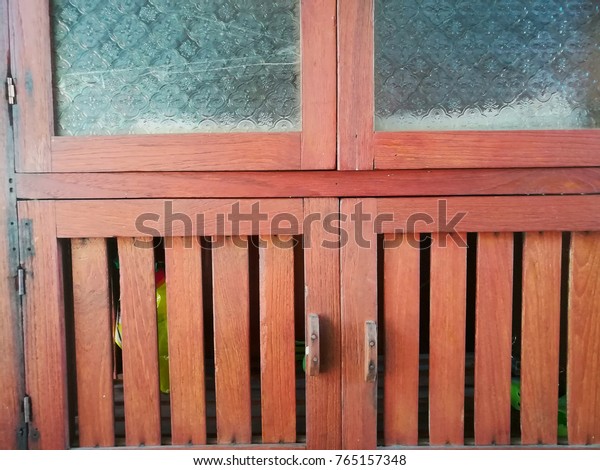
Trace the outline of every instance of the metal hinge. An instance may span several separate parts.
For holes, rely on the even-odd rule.
[[[23,399],[23,406],[24,422],[27,426],[31,421],[31,399],[29,396],[25,395]]]
[[[19,296],[24,296],[26,292],[25,279],[25,271],[23,267],[19,267],[17,271],[17,277],[16,275],[17,285],[17,292]]]
[[[12,77],[7,77],[6,81],[7,93],[8,104],[11,105],[15,105],[16,103],[16,87],[14,81]]]

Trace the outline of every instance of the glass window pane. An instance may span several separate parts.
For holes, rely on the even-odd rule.
[[[596,128],[600,122],[600,0],[376,0],[375,33],[375,126],[377,130],[541,129]]]
[[[300,35],[299,0],[213,0],[52,0],[51,16],[52,22],[56,131],[57,135],[90,135],[163,133],[266,131],[272,132],[299,130],[301,126],[300,99]]]

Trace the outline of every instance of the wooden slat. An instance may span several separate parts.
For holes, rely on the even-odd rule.
[[[570,444],[600,444],[600,233],[573,233],[571,242],[568,341],[568,369],[567,373],[568,387],[567,393],[568,401],[568,435]]]
[[[166,239],[165,261],[166,269],[168,336],[169,346],[169,364],[171,407],[172,443],[176,445],[192,444],[199,445],[206,444],[206,414],[205,393],[203,311],[202,292],[201,248],[199,239],[194,237],[174,237]]]
[[[521,439],[523,444],[555,444],[557,440],[558,388],[561,272],[561,256],[562,240],[561,233],[555,232],[546,233],[526,233],[523,251],[522,320],[521,376]]]
[[[297,131],[284,133],[239,133],[142,135],[71,137],[52,137],[52,172],[76,172],[157,171],[258,170],[300,170],[301,136]]]
[[[337,106],[336,99],[337,85],[336,0],[302,0],[301,6],[302,24],[302,151],[301,163],[302,169],[336,169],[336,138]]]
[[[376,209],[376,201],[372,199],[343,199],[341,207],[342,219],[341,228],[348,236],[347,242],[341,244],[341,282],[342,376],[342,447],[346,449],[372,449],[376,447],[377,393],[377,381],[365,382],[364,368],[365,346],[365,321],[377,321],[377,241],[373,226],[373,215]],[[365,218],[366,214],[371,216],[370,221]]]
[[[23,298],[23,305],[25,348],[26,391],[34,405],[30,429],[29,449],[65,449],[69,442],[68,430],[67,377],[65,343],[65,321],[63,297],[62,259],[57,240],[54,203],[30,201],[19,203],[18,208],[21,225],[21,260],[27,275],[27,294]],[[35,439],[31,434],[40,436]]]
[[[571,194],[600,193],[600,168],[542,168],[537,169],[464,169],[345,172],[317,171],[291,171],[283,179],[280,172],[194,172],[96,173],[20,174],[16,176],[17,190],[21,199],[103,199],[175,198],[314,197],[370,197],[411,196]]]
[[[466,234],[451,234],[437,233],[432,235],[430,284],[430,336],[429,391],[429,440],[432,445],[443,445],[447,444],[460,445],[464,443],[464,403],[465,381],[465,332],[466,310],[466,248],[463,244],[466,239]]]
[[[384,426],[384,445],[416,445],[418,441],[419,348],[420,282],[420,253],[418,241],[412,234],[398,235],[386,234],[384,244],[384,313],[385,357],[383,406]]]
[[[111,300],[109,287],[108,260],[105,239],[75,239],[71,242],[76,365],[79,445],[83,447],[110,447],[115,445],[113,404],[113,385],[112,381],[113,365],[113,336],[111,320]]]
[[[476,322],[475,345],[475,380],[474,395],[475,417],[475,445],[510,445],[511,409],[510,399],[511,373],[513,279],[513,233],[483,233],[479,236],[477,252]]]
[[[588,130],[500,131],[459,131],[437,132],[377,132],[374,137],[375,167],[379,169],[457,168],[504,168],[519,167],[596,166],[600,165],[600,131],[596,129]]]
[[[308,449],[340,449],[342,444],[341,433],[342,418],[341,413],[341,349],[340,300],[340,273],[339,228],[327,225],[324,219],[339,212],[339,200],[333,199],[305,199],[304,204],[305,221],[317,220],[307,225],[303,241],[305,246],[304,255],[305,309],[306,315],[315,314],[319,316],[321,359],[318,376],[306,376],[306,432]]]
[[[214,312],[215,369],[217,420],[217,440],[219,444],[250,443],[252,438],[251,421],[250,369],[249,278],[247,237],[214,237],[213,242],[213,290]]]
[[[260,345],[261,365],[261,403],[262,435],[264,443],[288,443],[296,441],[296,397],[294,309],[294,264],[293,241],[290,237],[285,238],[275,236],[262,238],[259,250],[260,262]]]
[[[161,443],[158,362],[157,323],[154,263],[154,257],[151,238],[118,238],[120,281],[120,299],[123,346],[122,350],[124,390],[126,443],[131,446],[142,445],[157,445]]]
[[[56,206],[58,233],[60,237],[74,238],[82,236],[107,237],[119,236],[124,237],[220,235],[240,234],[245,235],[265,233],[282,234],[300,234],[302,230],[303,205],[301,199],[250,199],[238,200],[216,199],[195,199],[191,200],[132,200],[78,201],[57,201]]]
[[[338,133],[339,137],[338,152],[338,168],[342,170],[373,170],[374,71],[374,0],[346,0],[338,2],[338,74]]]

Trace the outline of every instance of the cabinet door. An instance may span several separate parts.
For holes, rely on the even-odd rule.
[[[13,45],[12,64],[18,97],[15,112],[18,172],[80,172],[335,169],[336,64],[335,0],[229,1],[164,0],[106,1],[54,0],[10,0]]]
[[[19,203],[23,232],[29,234],[21,251],[28,284],[24,303],[26,350],[26,385],[33,407],[29,445],[33,448],[196,446],[216,448],[340,448],[339,247],[335,225],[322,221],[338,215],[337,199],[185,200],[85,201],[32,201]]]
[[[339,156],[341,169],[505,168],[514,167],[595,166],[599,164],[600,61],[598,27],[600,14],[597,1],[585,0],[547,2],[543,0],[498,2],[442,0],[348,0],[339,3]]]

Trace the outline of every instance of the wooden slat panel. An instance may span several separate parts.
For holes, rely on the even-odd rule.
[[[342,404],[342,445],[344,449],[372,449],[376,447],[377,392],[377,379],[373,382],[366,382],[364,373],[365,343],[365,321],[377,321],[377,240],[373,228],[373,215],[376,209],[376,201],[372,199],[357,200],[353,199],[344,199],[341,206],[342,220],[341,228],[348,236],[348,241],[341,246],[341,304],[342,326]],[[358,215],[360,213],[372,215],[370,221]]]
[[[571,243],[568,342],[568,369],[567,373],[568,385],[568,435],[570,444],[600,444],[600,234],[573,233]]]
[[[19,203],[18,208],[21,221],[21,259],[27,275],[27,294],[23,298],[23,306],[25,346],[26,391],[31,398],[33,405],[29,444],[31,449],[65,449],[69,444],[67,393],[66,381],[67,375],[65,345],[65,319],[63,298],[64,294],[62,278],[62,261],[56,234],[54,203],[30,201]],[[31,434],[39,434],[39,439],[33,439]]]
[[[336,97],[337,87],[336,0],[302,0],[301,6],[302,24],[302,169],[336,169],[336,136],[337,108]]]
[[[555,232],[546,233],[526,233],[523,251],[522,323],[521,374],[521,438],[523,444],[553,444],[557,442],[558,387],[561,272],[561,256],[562,240],[561,233]]]
[[[52,137],[52,172],[85,172],[148,171],[269,170],[300,170],[301,135],[297,132],[268,133],[184,134],[69,137]]]
[[[306,376],[306,424],[307,446],[311,449],[340,449],[342,444],[341,435],[342,418],[341,413],[341,349],[340,300],[340,273],[339,228],[326,225],[325,218],[330,221],[339,211],[339,200],[333,199],[305,199],[304,204],[305,221],[317,219],[314,223],[307,224],[306,232],[303,239],[305,247],[304,251],[305,307],[306,315],[315,314],[319,315],[321,360],[318,376]]]
[[[194,237],[174,237],[166,239],[165,261],[166,269],[170,384],[172,437],[173,444],[206,444],[206,415],[204,369],[204,348],[201,251],[200,240]]]
[[[461,167],[472,168],[550,167],[563,166],[598,166],[600,162],[600,131],[596,129],[584,130],[502,131],[459,131],[437,132],[398,132],[394,133],[382,132],[375,133],[375,168],[382,169],[453,168]]]
[[[252,438],[251,421],[250,368],[249,278],[247,237],[214,237],[213,242],[213,283],[214,317],[215,365],[217,420],[217,440],[219,444],[250,443]]]
[[[443,445],[447,444],[462,445],[464,440],[465,351],[466,293],[466,248],[463,244],[466,239],[466,234],[448,234],[438,233],[433,235],[431,251],[430,294],[429,417],[429,440],[432,445]]]
[[[157,323],[154,265],[154,257],[151,238],[118,238],[120,276],[120,298],[123,346],[122,350],[125,412],[126,445],[157,445],[161,442],[159,390]]]
[[[105,239],[74,239],[71,244],[74,319],[76,359],[79,446],[84,447],[110,447],[115,445],[114,435],[113,390],[112,376],[113,370],[113,362],[111,312],[111,300],[109,286],[107,249]]]
[[[108,237],[119,236],[127,237],[144,236],[177,236],[251,234],[269,233],[276,234],[299,234],[302,230],[303,205],[301,199],[277,199],[259,200],[255,199],[233,200],[222,199],[196,200],[148,200],[58,201],[56,210],[59,237],[75,238],[83,236]]]
[[[401,235],[386,234],[384,244],[384,323],[385,345],[384,400],[384,445],[417,445],[418,441],[419,357],[420,275],[420,258],[419,241],[413,234]]]
[[[261,373],[261,410],[263,443],[288,443],[296,441],[296,402],[294,307],[294,274],[293,241],[290,237],[283,238],[274,236],[261,239],[261,245],[259,249],[260,264],[260,335]]]
[[[475,343],[475,388],[474,392],[475,414],[475,444],[480,445],[510,445],[511,409],[510,398],[511,372],[513,277],[513,233],[481,233],[479,237],[477,251],[476,324]]]
[[[373,164],[374,67],[374,0],[345,0],[338,2],[338,74],[338,131],[339,137],[338,156],[338,168],[342,170],[373,170]]]

